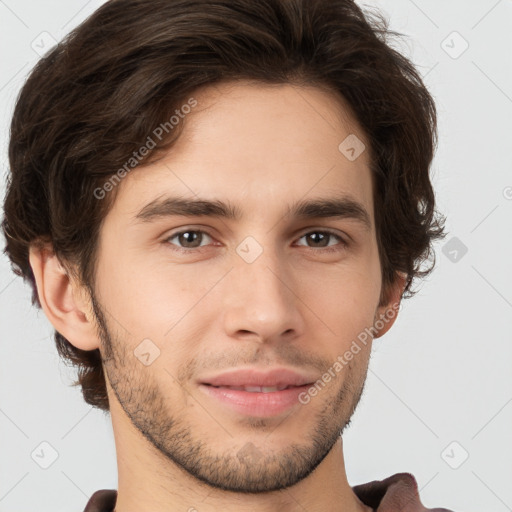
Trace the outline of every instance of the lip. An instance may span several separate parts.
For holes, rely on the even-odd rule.
[[[265,417],[278,415],[298,404],[300,394],[306,391],[318,378],[314,375],[300,372],[284,367],[276,367],[265,371],[255,368],[235,369],[219,374],[201,378],[198,384],[201,391],[221,404],[238,413],[255,417]],[[287,389],[266,392],[262,391],[250,391],[230,389],[226,386],[247,387],[278,387],[292,386]]]
[[[205,384],[200,384],[199,389],[208,396],[216,400],[223,405],[238,413],[255,417],[262,417],[275,416],[280,414],[299,403],[299,395],[307,390],[310,386],[310,384],[289,388],[281,391],[265,392],[252,392],[237,390]]]
[[[279,387],[290,386],[302,386],[313,383],[317,380],[316,376],[310,374],[300,373],[294,370],[283,367],[277,367],[270,370],[264,371],[253,368],[239,369],[232,370],[219,374],[205,377],[200,379],[199,384],[208,384],[212,386],[239,386],[237,387],[250,386],[271,387],[275,386]]]

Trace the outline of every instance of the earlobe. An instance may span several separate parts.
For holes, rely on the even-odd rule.
[[[402,273],[397,272],[395,281],[391,286],[389,292],[387,304],[378,307],[374,323],[374,326],[377,332],[373,338],[378,338],[384,335],[391,327],[394,323],[398,315],[400,304],[406,283],[406,275]]]
[[[56,330],[61,334],[73,345],[82,350],[92,350],[99,347],[99,342],[90,306],[78,284],[73,281],[50,246],[47,245],[43,247],[31,246],[29,252],[29,261],[36,281],[38,297],[43,311]]]

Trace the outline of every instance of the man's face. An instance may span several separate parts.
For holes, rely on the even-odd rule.
[[[98,317],[104,320],[102,350],[107,378],[127,418],[124,422],[139,431],[159,452],[196,477],[216,487],[241,492],[270,491],[296,483],[311,473],[333,447],[354,411],[363,389],[371,344],[360,344],[360,351],[305,404],[298,401],[282,410],[244,411],[205,392],[204,380],[233,369],[257,369],[263,371],[285,366],[317,382],[351,346],[361,332],[373,324],[378,312],[381,278],[374,221],[371,175],[366,151],[352,162],[337,147],[351,134],[364,137],[355,123],[344,123],[342,106],[334,97],[318,89],[288,86],[270,87],[239,83],[207,89],[195,96],[199,104],[186,119],[183,135],[165,158],[145,168],[135,169],[121,182],[119,194],[101,229],[95,292]],[[172,196],[190,200],[218,201],[235,206],[241,216],[237,219],[205,215],[183,216],[179,214],[152,216],[146,205]],[[368,214],[369,226],[358,215],[302,217],[288,214],[297,202],[334,199],[356,201]]]

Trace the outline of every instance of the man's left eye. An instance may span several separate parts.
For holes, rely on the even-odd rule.
[[[305,238],[309,241],[313,241],[313,244],[321,244],[308,247],[314,248],[318,247],[322,248],[338,244],[329,244],[329,240],[335,239],[343,246],[347,245],[343,238],[338,235],[328,231],[312,231],[302,236],[299,240]]]

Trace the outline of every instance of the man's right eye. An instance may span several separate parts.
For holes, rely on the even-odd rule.
[[[195,249],[205,246],[200,244],[205,238],[205,236],[211,238],[209,234],[201,230],[196,230],[188,229],[177,232],[166,238],[165,242],[168,242],[172,245],[177,245],[171,241],[175,239],[180,245],[175,249],[184,252],[188,249]]]

